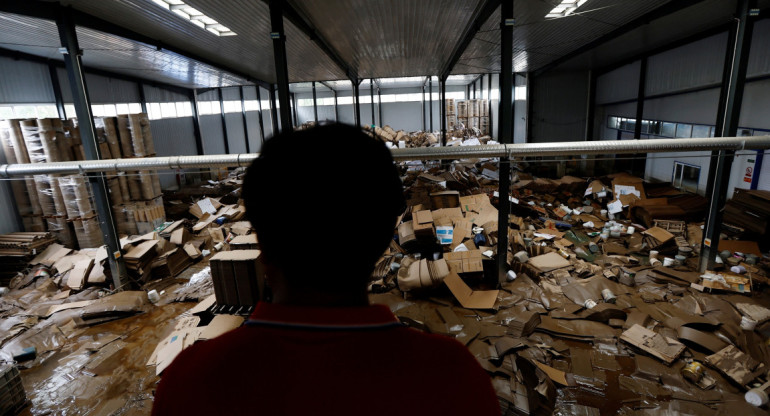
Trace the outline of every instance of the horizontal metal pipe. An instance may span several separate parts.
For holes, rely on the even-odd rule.
[[[688,151],[737,150],[759,150],[770,149],[770,135],[749,137],[662,139],[580,142],[567,142],[512,144],[395,149],[391,150],[394,159],[399,161],[416,160],[438,160],[472,158],[555,156],[652,153]],[[71,174],[95,172],[114,172],[148,170],[165,170],[220,167],[247,167],[260,154],[256,153],[215,155],[159,157],[47,163],[0,165],[0,177],[7,177],[42,174]]]

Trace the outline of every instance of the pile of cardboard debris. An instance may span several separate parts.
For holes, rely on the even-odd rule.
[[[364,129],[378,139],[382,141],[390,148],[405,148],[434,147],[440,145],[441,132],[422,132],[424,131],[408,132],[401,130],[396,131],[387,125],[381,128],[377,126],[373,128],[365,125]],[[465,146],[487,144],[496,144],[489,135],[482,135],[478,128],[467,128],[463,125],[457,125],[447,129],[447,146]]]
[[[388,303],[402,321],[420,329],[452,336],[468,346],[492,378],[506,414],[528,414],[553,411],[594,414],[645,409],[706,413],[766,402],[770,364],[770,310],[765,289],[770,263],[756,242],[730,239],[719,241],[722,251],[715,267],[704,273],[696,272],[706,203],[702,197],[682,194],[667,185],[652,185],[624,173],[596,179],[566,177],[556,180],[534,178],[517,171],[510,198],[512,207],[508,230],[510,244],[505,254],[510,271],[498,289],[496,268],[498,225],[496,169],[491,163],[459,163],[448,170],[408,171],[404,177],[409,208],[399,222],[397,238],[379,262],[370,283],[374,302]]]

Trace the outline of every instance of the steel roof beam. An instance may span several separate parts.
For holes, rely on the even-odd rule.
[[[358,80],[358,73],[351,65],[346,62],[336,50],[310,22],[306,19],[286,0],[283,5],[283,16],[296,27],[304,33],[342,70],[349,79],[354,80]],[[262,0],[267,3],[269,0]]]
[[[501,5],[502,1],[512,1],[510,0],[485,0],[481,6],[475,11],[469,24],[462,33],[460,40],[453,50],[453,51],[446,63],[442,66],[440,74],[442,80],[446,80],[450,73],[482,26],[490,17],[497,8]]]
[[[4,12],[23,15],[31,17],[55,21],[57,16],[61,14],[63,9],[70,9],[74,25],[121,37],[136,42],[148,45],[161,50],[188,58],[244,79],[249,82],[268,88],[270,84],[251,75],[224,65],[211,59],[206,58],[187,50],[170,45],[162,41],[139,33],[101,18],[70,7],[65,7],[57,3],[35,0],[5,0],[0,3],[0,12]]]

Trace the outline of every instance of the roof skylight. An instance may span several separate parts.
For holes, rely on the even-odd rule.
[[[205,14],[180,0],[153,0],[154,3],[168,10],[169,10],[193,24],[218,36],[235,36],[236,33]]]
[[[577,9],[589,0],[562,0],[559,4],[552,9],[545,17],[548,18],[557,18],[566,17],[573,13]]]

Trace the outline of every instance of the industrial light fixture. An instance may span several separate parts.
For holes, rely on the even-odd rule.
[[[545,17],[548,18],[559,18],[568,16],[581,6],[589,0],[562,0],[559,4],[552,9]]]
[[[153,2],[187,20],[193,24],[218,36],[234,36],[237,34],[205,14],[180,0],[153,0]]]

